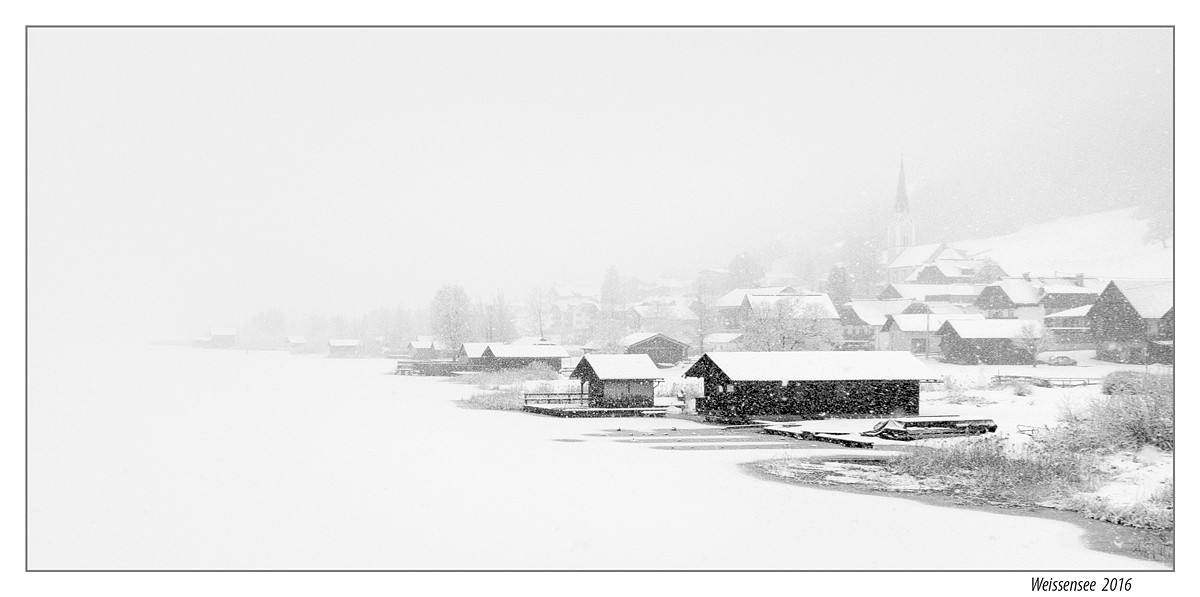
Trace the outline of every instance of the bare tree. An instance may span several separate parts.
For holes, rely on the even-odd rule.
[[[742,338],[743,344],[748,350],[760,351],[830,350],[836,347],[840,339],[840,328],[836,321],[826,317],[825,309],[817,305],[809,304],[797,309],[792,301],[781,300],[756,312],[747,320]]]
[[[528,294],[527,301],[532,313],[534,320],[536,322],[538,337],[545,338],[545,321],[547,313],[547,300],[545,291],[539,286],[531,289]]]
[[[1029,354],[1035,368],[1038,363],[1037,356],[1050,348],[1050,339],[1048,335],[1031,322],[1025,324],[1013,339],[1014,345]]]

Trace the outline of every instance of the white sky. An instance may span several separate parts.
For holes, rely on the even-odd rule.
[[[1127,193],[1108,197],[1113,184],[1169,190],[1171,157],[1171,31],[1124,29],[36,29],[29,31],[29,315],[107,320],[177,338],[269,308],[354,316],[378,306],[423,306],[441,283],[462,283],[474,297],[502,290],[520,298],[530,286],[564,280],[598,285],[607,266],[648,279],[725,265],[732,254],[776,237],[793,246],[849,231],[862,211],[891,205],[901,151],[917,205],[925,184],[939,185],[986,209],[1014,210],[1067,200],[1083,208],[1130,201]]]

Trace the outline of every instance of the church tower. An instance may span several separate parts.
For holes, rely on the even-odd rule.
[[[901,158],[899,178],[893,213],[888,231],[888,262],[892,261],[907,248],[916,245],[915,226],[909,210],[903,162],[903,158]]]

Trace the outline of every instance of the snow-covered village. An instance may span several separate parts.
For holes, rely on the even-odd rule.
[[[31,570],[1158,571],[1175,570],[1175,315],[1171,29],[615,30],[70,30],[49,28],[30,32],[27,568]],[[139,133],[114,141],[76,123],[96,115]],[[816,57],[822,51],[846,57],[835,69]]]

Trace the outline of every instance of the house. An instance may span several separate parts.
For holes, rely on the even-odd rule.
[[[358,357],[362,355],[362,348],[360,340],[356,339],[332,339],[328,341],[330,357]]]
[[[983,314],[937,314],[929,313],[919,314],[901,313],[886,316],[886,321],[879,332],[879,350],[906,351],[927,356],[940,353],[940,336],[935,335],[949,319],[984,319]]]
[[[1098,297],[1099,290],[1095,286],[1095,278],[1085,278],[1081,276],[1070,278],[1036,277],[1027,276],[1001,279],[985,287],[975,302],[975,306],[983,311],[988,318],[1012,318],[1042,321],[1046,313],[1058,312],[1095,303]]]
[[[553,284],[549,290],[549,294],[551,302],[555,302],[567,300],[599,302],[601,295],[600,286],[588,285]]]
[[[937,377],[910,353],[887,351],[855,352],[827,351],[801,351],[797,352],[707,352],[684,375],[703,379],[704,395],[697,402],[697,412],[726,419],[745,419],[756,416],[795,415],[811,418],[912,416],[919,414],[919,386],[922,380],[933,380]]]
[[[753,288],[742,288],[731,290],[720,297],[712,304],[722,328],[727,330],[740,329],[743,323],[742,319],[744,315],[743,306],[746,301],[746,297],[750,295],[762,295],[766,296],[783,295],[796,295],[800,293],[792,286],[774,286],[776,287]]]
[[[1041,341],[1044,337],[1044,328],[1040,322],[1018,319],[947,319],[936,333],[940,338],[943,361],[965,364],[1031,364],[1035,360],[1031,351],[1023,347],[1023,343]]]
[[[902,282],[928,284],[971,284],[975,279],[977,274],[983,270],[985,262],[981,260],[967,259],[938,259],[920,266]],[[1004,275],[1003,270],[998,270],[999,275]]]
[[[719,332],[717,333],[711,333],[703,337],[703,349],[706,351],[723,352],[731,352],[743,350],[740,341],[743,335],[741,332]]]
[[[455,359],[455,363],[481,368],[484,366],[484,359],[483,354],[490,343],[463,343],[456,354]]]
[[[876,298],[882,300],[906,298],[911,300],[925,302],[929,301],[971,305],[975,302],[985,286],[981,284],[923,284],[891,283],[886,286]]]
[[[209,346],[213,348],[233,348],[235,343],[236,333],[236,329],[232,327],[209,327],[209,338],[210,336]]]
[[[678,305],[635,305],[631,310],[632,324],[635,330],[643,332],[660,332],[677,337],[693,337],[699,318],[689,307]]]
[[[570,376],[571,379],[579,379],[589,398],[589,406],[599,408],[630,408],[654,406],[654,387],[664,379],[649,355],[642,354],[602,355],[583,355]]]
[[[937,301],[913,301],[910,305],[903,310],[900,314],[925,314],[944,315],[967,314],[981,314],[981,310],[972,305],[963,305]]]
[[[887,264],[887,281],[892,284],[904,282],[925,266],[940,261],[948,262],[955,261],[968,261],[967,257],[960,251],[949,247],[944,243],[906,247]]]
[[[1043,320],[1043,324],[1050,337],[1055,350],[1075,350],[1094,349],[1096,345],[1092,337],[1088,316],[1092,305],[1086,305],[1047,314]]]
[[[569,354],[560,346],[556,344],[531,344],[525,345],[503,344],[488,344],[481,354],[479,362],[482,368],[490,370],[523,368],[532,364],[539,363],[556,371],[562,368],[564,359],[568,358]]]
[[[645,354],[649,356],[653,363],[667,363],[672,364],[680,362],[686,358],[690,350],[689,345],[660,333],[646,332],[639,332],[625,336],[617,343],[624,347],[625,354]]]
[[[1127,363],[1174,363],[1174,297],[1173,280],[1112,280],[1103,290],[1088,313],[1092,335],[1097,345],[1097,359]]]
[[[285,343],[290,351],[294,353],[303,351],[306,345],[306,340],[304,336],[294,335],[285,337]]]
[[[838,312],[827,294],[821,293],[812,294],[780,295],[763,295],[749,294],[743,299],[741,321],[746,322],[752,317],[770,317],[785,313],[793,317],[808,317],[836,321],[840,319]]]
[[[838,308],[842,330],[842,349],[855,349],[876,350],[881,349],[879,342],[879,334],[889,315],[901,313],[915,302],[910,299],[875,300],[853,299]]]
[[[192,347],[199,348],[210,348],[212,345],[212,336],[196,336],[191,339]]]

